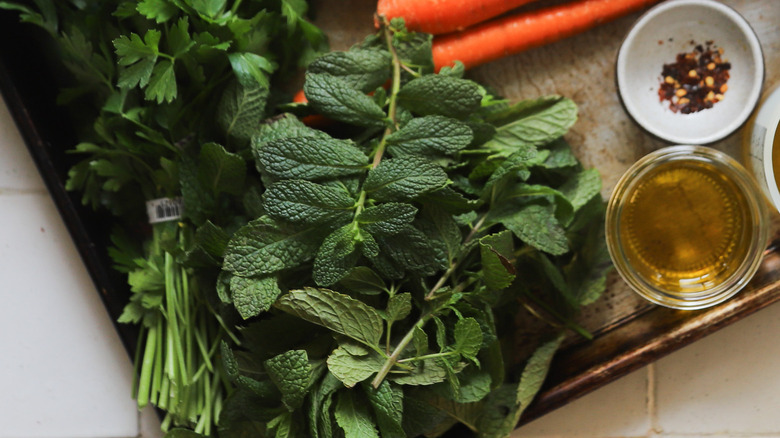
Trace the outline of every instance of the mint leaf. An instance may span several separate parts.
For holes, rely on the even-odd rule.
[[[388,301],[386,312],[385,311],[386,319],[390,322],[399,321],[404,319],[410,314],[412,307],[411,294],[407,292],[391,296]]]
[[[338,77],[355,89],[367,93],[384,84],[391,77],[391,55],[385,51],[358,49],[353,49],[348,51],[339,51],[326,54],[313,61],[308,67],[308,72],[318,74],[323,73]]]
[[[432,206],[428,206],[426,202],[426,208],[424,208],[421,217],[414,224],[427,235],[432,243],[441,254],[440,258],[451,264],[459,254],[463,237],[460,228],[452,215],[439,208]]]
[[[550,154],[539,166],[549,169],[560,169],[577,166],[579,162],[576,156],[572,152],[570,145],[562,138],[559,138],[546,146],[546,148]]]
[[[386,203],[370,207],[361,212],[355,219],[361,228],[374,235],[391,235],[396,234],[413,221],[417,211],[415,207],[409,204],[401,203]]]
[[[225,254],[224,269],[238,276],[249,277],[273,273],[288,268],[295,267],[312,258],[318,247],[320,231],[313,227],[299,230],[278,223],[267,217],[262,217],[252,221],[237,231],[230,240]]]
[[[245,85],[236,79],[227,86],[220,99],[217,106],[217,124],[228,138],[236,139],[241,144],[247,143],[260,128],[260,123],[264,116],[268,94],[268,88],[252,85]]]
[[[357,384],[367,379],[372,375],[380,370],[383,364],[384,360],[375,353],[362,356],[355,356],[351,354],[344,349],[339,347],[328,356],[327,363],[329,371],[343,383],[346,387],[351,388]]]
[[[413,329],[413,337],[412,342],[415,348],[416,356],[421,356],[428,353],[428,337],[425,331],[420,327],[416,325]]]
[[[572,309],[577,309],[579,305],[578,299],[573,295],[559,266],[549,259],[547,255],[540,253],[532,254],[532,259],[541,269],[544,275],[556,290],[558,290]]]
[[[538,99],[521,101],[509,107],[490,116],[490,120],[498,126],[496,135],[482,147],[491,149],[502,150],[523,145],[541,146],[554,140],[564,135],[577,119],[577,106],[572,100],[558,96],[547,96]]]
[[[598,170],[594,169],[587,169],[575,175],[564,183],[560,190],[570,201],[575,212],[577,211],[591,199],[600,193],[601,187],[601,179]]]
[[[481,402],[491,391],[491,376],[489,372],[483,369],[478,368],[474,366],[469,366],[458,374],[460,385],[458,394],[454,394],[450,391],[445,395],[450,399],[460,404]],[[481,405],[479,409],[481,412]]]
[[[429,238],[420,230],[411,225],[405,227],[398,233],[392,236],[377,236],[377,240],[380,245],[382,253],[388,257],[399,267],[420,275],[431,275],[444,267],[446,260],[439,256]]]
[[[403,403],[404,395],[401,387],[388,381],[383,381],[376,389],[365,383],[363,387],[374,413],[381,436],[386,437],[399,437],[406,436],[402,427],[403,409]]]
[[[358,397],[354,391],[343,391],[338,393],[336,407],[334,414],[338,425],[344,430],[345,438],[370,438],[374,437],[379,438],[373,419],[367,405],[356,398]]]
[[[365,266],[356,266],[350,270],[348,274],[339,281],[339,285],[350,291],[360,293],[367,295],[376,295],[387,290],[387,286],[383,279],[376,272]]]
[[[516,274],[516,270],[510,259],[513,253],[512,238],[512,233],[506,230],[499,233],[483,237],[479,241],[484,283],[489,289],[496,290],[501,290],[509,286],[515,278]]]
[[[222,146],[216,143],[210,143],[202,144],[199,156],[199,169],[198,173],[202,185],[210,189],[214,195],[221,193],[240,194],[242,191],[246,174],[246,165],[244,160],[241,156],[229,152]]]
[[[489,197],[493,199],[499,198],[501,194],[501,190],[507,183],[518,180],[527,180],[531,173],[528,169],[537,155],[537,151],[535,147],[526,145],[514,149],[511,154],[499,163],[491,173],[482,191],[482,197],[485,198]]]
[[[530,205],[522,208],[519,212],[511,216],[498,219],[502,224],[524,242],[538,249],[553,255],[560,255],[568,252],[569,248],[564,229],[562,228],[549,208],[537,205]]]
[[[282,401],[289,411],[293,411],[300,407],[303,402],[306,395],[310,376],[312,370],[308,360],[308,356],[305,350],[290,350],[265,361],[264,364],[270,378],[277,387],[282,392]]]
[[[381,201],[402,201],[411,200],[426,193],[442,187],[447,183],[447,175],[439,166],[420,157],[403,157],[384,160],[375,168],[370,170],[364,184],[364,190],[374,199]]]
[[[333,139],[327,136],[307,133],[301,128],[295,128],[290,134],[305,134],[300,136],[268,141],[258,147],[254,145],[253,149],[259,170],[280,179],[304,179],[313,181],[326,178],[331,178],[364,173],[368,166],[368,157],[350,141]],[[279,135],[285,135],[283,130]]]
[[[402,87],[398,94],[399,103],[414,113],[422,115],[441,115],[461,119],[466,117],[478,111],[480,107],[482,98],[479,85],[472,81],[449,76],[427,75],[411,80]]]
[[[515,402],[517,407],[509,418],[512,425],[516,425],[522,413],[530,404],[533,399],[540,389],[545,380],[554,355],[560,346],[564,338],[562,334],[543,344],[537,348],[529,359],[524,368],[516,392],[516,398]]]
[[[425,205],[434,205],[451,214],[460,214],[472,211],[480,205],[479,201],[469,199],[459,192],[449,186],[448,186],[426,193],[418,197],[417,200]]]
[[[450,417],[448,413],[431,405],[427,400],[434,395],[429,388],[420,388],[413,391],[405,391],[403,421],[403,425],[406,436],[413,437],[422,436],[430,433],[430,436],[439,436],[446,431],[440,429],[444,427],[450,428],[458,421]]]
[[[555,217],[563,224],[568,225],[573,218],[574,212],[574,207],[566,195],[558,190],[552,188],[546,185],[536,184],[516,184],[511,187],[502,193],[500,197],[501,201],[517,200],[526,203],[532,202],[537,199],[543,199],[555,206]]]
[[[276,302],[276,307],[285,312],[349,337],[375,349],[383,333],[383,320],[376,310],[360,301],[343,294],[321,288],[303,288],[305,289],[294,290],[283,296]]]
[[[247,319],[258,315],[268,310],[282,292],[277,283],[277,279],[272,276],[255,278],[257,277],[248,278],[233,276],[230,281],[230,287],[233,304],[243,319]]]
[[[332,437],[332,432],[330,414],[329,410],[332,402],[332,395],[339,389],[345,387],[340,381],[328,371],[319,383],[314,385],[313,389],[310,391],[308,417],[310,434],[312,438],[327,437]]]
[[[214,208],[215,202],[215,198],[211,191],[204,187],[201,181],[200,174],[200,164],[196,156],[192,154],[183,155],[179,164],[179,182],[181,189],[183,204],[185,205],[183,216],[190,219],[195,223],[202,223]]]
[[[320,137],[324,139],[332,138],[324,132],[310,128],[294,115],[288,113],[284,113],[264,121],[258,125],[257,133],[251,138],[251,147],[256,159],[259,159],[259,150],[272,141],[300,137]]]
[[[453,155],[470,144],[473,138],[472,132],[469,126],[452,118],[435,115],[415,118],[410,121],[400,129],[387,137],[387,148],[391,155],[396,157],[412,155],[428,156],[447,155]]]
[[[301,224],[318,224],[329,223],[337,226],[352,218],[355,200],[342,190],[318,184],[304,180],[287,180],[277,182],[268,187],[263,195],[263,205],[268,215],[280,220]]]
[[[298,435],[293,431],[297,428],[294,422],[292,413],[288,411],[279,414],[267,422],[266,427],[269,433],[274,433],[274,438],[294,438]]]
[[[359,230],[352,222],[334,231],[326,237],[316,254],[312,271],[312,277],[317,284],[323,286],[329,286],[336,283],[346,276],[355,265],[360,255],[357,249],[361,239],[361,234]]]
[[[313,108],[322,114],[335,120],[360,126],[377,127],[384,127],[386,123],[386,114],[374,101],[371,97],[367,96],[363,92],[352,87],[342,79],[332,75],[320,73],[307,73],[303,89],[306,97]]]
[[[483,336],[480,325],[477,320],[471,317],[459,319],[455,326],[453,334],[455,342],[454,347],[463,357],[476,362],[476,356],[482,345]]]

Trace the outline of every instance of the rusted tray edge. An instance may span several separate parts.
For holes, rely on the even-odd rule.
[[[775,250],[767,253],[757,276],[748,288],[730,300],[716,307],[699,311],[682,311],[657,307],[599,337],[588,343],[576,345],[557,354],[547,380],[542,390],[524,413],[518,427],[555,410],[607,384],[663,357],[780,300],[780,279],[777,271],[780,266],[780,253]],[[587,352],[603,350],[606,354],[593,354]]]

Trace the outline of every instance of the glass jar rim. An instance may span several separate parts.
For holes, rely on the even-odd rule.
[[[744,167],[729,155],[709,147],[696,145],[675,145],[656,150],[642,157],[623,174],[616,185],[608,202],[605,223],[605,231],[608,250],[616,269],[620,275],[636,293],[653,303],[671,308],[692,310],[706,308],[720,303],[731,297],[744,288],[757,271],[769,236],[768,208],[755,181]],[[716,165],[743,195],[748,205],[746,214],[751,221],[746,225],[751,227],[750,246],[739,266],[726,280],[712,287],[696,292],[675,292],[661,289],[642,278],[637,271],[633,269],[624,251],[619,233],[619,226],[623,200],[641,177],[660,165],[673,161],[690,161],[707,162]]]

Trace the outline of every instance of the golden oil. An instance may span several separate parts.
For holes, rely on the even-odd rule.
[[[719,284],[732,275],[749,249],[750,241],[745,216],[748,206],[745,196],[732,180],[725,177],[722,171],[710,163],[690,160],[677,160],[664,163],[646,174],[627,197],[619,230],[627,258],[637,272],[655,286],[672,292],[699,291]]]
[[[673,146],[656,151],[642,158],[623,175],[610,198],[607,210],[606,231],[609,251],[619,273],[635,291],[652,302],[670,307],[688,309],[702,308],[721,302],[734,294],[748,282],[758,268],[768,237],[767,207],[755,182],[740,164],[725,154],[710,148],[699,146]]]

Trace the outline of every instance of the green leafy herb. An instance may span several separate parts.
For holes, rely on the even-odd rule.
[[[325,38],[305,17],[308,3],[302,0],[242,2],[211,1],[109,2],[98,8],[116,18],[95,34],[81,10],[89,1],[64,6],[41,0],[39,10],[3,2],[59,41],[73,75],[85,81],[63,94],[76,106],[95,100],[75,153],[84,159],[70,170],[69,188],[81,191],[85,203],[107,207],[134,224],[147,197],[182,196],[186,211],[179,221],[155,225],[153,235],[141,245],[117,234],[112,254],[134,292],[120,320],[143,327],[138,362],[138,405],[152,403],[167,412],[164,426],[171,436],[249,436],[306,437],[438,436],[459,422],[478,436],[507,436],[542,384],[566,330],[590,337],[575,321],[580,307],[597,299],[605,287],[609,261],[604,246],[599,172],[583,168],[563,137],[576,121],[578,109],[572,100],[554,95],[509,104],[465,76],[461,65],[433,73],[431,36],[407,31],[402,20],[381,21],[379,32],[347,51],[319,54]],[[537,348],[516,364],[502,354],[517,318],[540,318],[547,330],[526,343]],[[278,85],[296,66],[308,64],[302,88],[309,103],[287,105]],[[294,116],[322,115],[334,123],[319,131]]]

